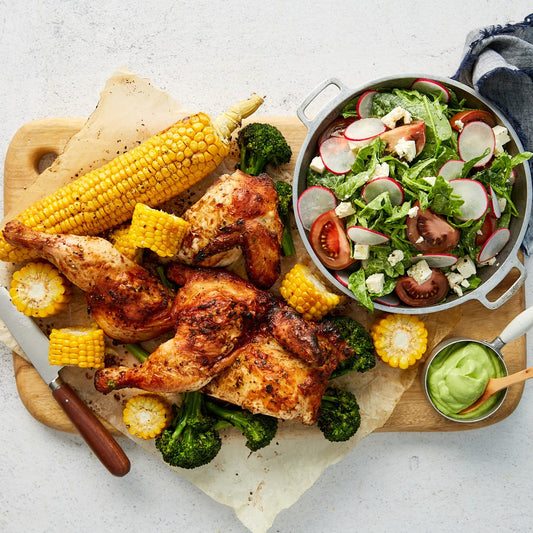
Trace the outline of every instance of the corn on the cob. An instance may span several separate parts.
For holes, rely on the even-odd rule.
[[[135,206],[139,201],[153,207],[181,193],[214,170],[228,154],[230,136],[241,120],[254,112],[264,101],[257,94],[249,99],[239,103],[213,121],[203,112],[180,120],[166,130],[152,137],[132,150],[119,156],[103,166],[84,175],[28,208],[18,215],[16,219],[32,228],[50,233],[98,234],[131,218]],[[0,239],[0,260],[17,262],[34,256],[31,251],[20,250],[6,242],[2,235]]]
[[[340,303],[342,297],[329,291],[324,284],[318,277],[314,275],[308,267],[302,264],[298,263],[285,275],[280,288],[280,292],[284,299],[306,319],[311,320],[319,320]]]
[[[170,423],[172,419],[172,410],[170,404],[163,398],[155,394],[139,394],[129,399],[123,411],[123,420],[130,434],[142,439],[152,439],[158,436]]]
[[[72,287],[69,281],[53,266],[49,263],[43,262],[33,262],[27,264],[19,270],[14,272],[10,286],[10,295],[13,303],[18,310],[26,315],[36,317],[46,317],[56,314],[65,309],[71,299]]]
[[[118,227],[111,231],[108,236],[108,239],[118,251],[133,261],[138,262],[142,255],[142,250],[138,249],[132,241],[129,232],[130,225],[126,224]]]
[[[384,362],[391,366],[391,367],[405,369],[414,364],[420,359],[425,352],[427,347],[427,339],[428,333],[423,322],[415,316],[411,315],[395,314],[390,314],[375,322],[371,328],[371,335],[373,339],[376,352]]]
[[[87,327],[80,327],[78,328],[69,328],[53,329],[50,335],[49,352],[49,363],[52,365],[75,365],[85,368],[103,368],[105,363],[105,348],[104,333],[102,329]]]
[[[129,232],[129,236],[133,244],[139,248],[147,248],[151,250],[161,257],[171,257],[177,253],[189,227],[189,223],[181,218],[166,212],[151,208],[144,204],[138,203],[135,207]]]

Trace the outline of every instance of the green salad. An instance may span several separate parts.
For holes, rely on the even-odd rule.
[[[511,156],[504,147],[510,140],[507,129],[497,124],[494,116],[486,110],[468,108],[451,90],[431,80],[417,80],[410,90],[398,88],[367,91],[346,105],[341,116],[326,128],[319,141],[318,151],[307,172],[307,187],[298,200],[298,215],[309,232],[309,238],[314,251],[325,266],[334,271],[335,277],[349,288],[362,305],[373,311],[374,301],[420,307],[443,302],[450,293],[461,296],[481,284],[478,269],[493,262],[510,238],[509,225],[512,218],[520,216],[511,197],[516,168],[533,155],[527,152]]]

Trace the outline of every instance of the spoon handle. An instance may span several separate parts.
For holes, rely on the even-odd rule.
[[[486,390],[491,392],[493,394],[498,391],[517,383],[533,378],[533,367],[531,367],[504,377],[494,379],[490,381],[488,386]]]
[[[531,306],[518,315],[508,324],[499,337],[504,344],[506,344],[518,338],[528,331],[533,325],[533,306]]]

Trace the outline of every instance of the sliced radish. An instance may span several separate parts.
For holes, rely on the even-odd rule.
[[[364,244],[372,246],[382,244],[390,240],[388,236],[379,232],[366,228],[359,226],[353,226],[348,227],[347,232],[349,238],[354,242],[358,244]]]
[[[376,137],[385,132],[387,128],[380,119],[369,117],[354,121],[347,127],[344,133],[346,139],[353,141],[365,141]]]
[[[330,137],[321,143],[319,149],[320,155],[325,166],[329,171],[335,174],[345,174],[350,171],[351,167],[355,160],[355,155],[351,149],[348,140],[344,137]]]
[[[481,167],[488,163],[493,156],[495,148],[495,138],[493,130],[487,123],[480,121],[473,121],[466,124],[463,128],[458,138],[458,148],[460,156],[465,162],[481,156],[488,150],[488,154],[477,162],[474,166]]]
[[[516,180],[516,172],[513,168],[510,173],[509,180],[510,185],[512,186],[515,184]]]
[[[443,164],[438,173],[438,175],[443,177],[445,180],[449,181],[452,179],[456,179],[461,177],[463,169],[465,162],[461,160],[452,159]]]
[[[368,203],[381,194],[385,192],[389,193],[391,204],[395,206],[402,204],[404,200],[404,191],[401,185],[395,180],[388,177],[378,177],[368,182],[363,188],[361,194],[364,201]]]
[[[459,208],[460,212],[459,219],[464,221],[471,220],[477,220],[483,216],[489,207],[489,200],[487,192],[482,184],[472,179],[455,179],[448,182],[452,186],[454,194],[459,196],[464,202]]]
[[[400,305],[400,301],[398,297],[393,293],[388,294],[383,296],[380,296],[374,299],[375,302],[381,304],[393,307],[397,307]]]
[[[297,210],[301,221],[305,229],[309,230],[317,218],[322,214],[335,208],[337,204],[337,199],[332,191],[322,186],[313,186],[303,191],[297,202]]]
[[[490,187],[491,205],[491,211],[493,216],[498,220],[501,216],[501,210],[499,202],[495,192],[491,185]]]
[[[411,89],[419,91],[423,93],[435,93],[441,96],[441,101],[444,103],[448,103],[450,96],[449,90],[445,86],[438,82],[430,79],[423,78],[419,78],[414,81],[411,86]]]
[[[483,263],[490,260],[494,257],[502,250],[509,240],[511,235],[509,229],[505,228],[500,228],[493,233],[487,240],[481,249],[479,253],[477,258],[479,263]]]
[[[410,260],[415,263],[421,260],[425,260],[430,268],[444,268],[452,266],[457,263],[458,259],[457,256],[450,254],[427,254],[423,255],[413,256]]]
[[[374,95],[379,92],[375,90],[368,90],[362,94],[359,98],[357,102],[356,108],[359,118],[367,118],[372,117],[372,108]]]
[[[343,286],[348,287],[349,278],[350,276],[354,271],[355,270],[346,269],[342,269],[344,270],[335,271],[334,270],[333,275],[337,281],[339,281]]]

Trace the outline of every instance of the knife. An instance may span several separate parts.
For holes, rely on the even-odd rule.
[[[48,363],[49,339],[31,318],[18,311],[12,304],[8,291],[4,287],[0,287],[0,317],[44,381],[48,384],[54,397],[91,449],[108,470],[115,476],[123,476],[130,471],[130,461],[114,438],[72,388],[59,377],[58,370]]]

